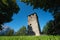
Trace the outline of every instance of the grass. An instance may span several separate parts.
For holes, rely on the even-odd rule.
[[[0,36],[0,40],[60,40],[60,36]]]

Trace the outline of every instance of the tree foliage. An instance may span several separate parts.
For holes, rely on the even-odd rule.
[[[28,25],[27,35],[32,36],[30,35],[35,35],[35,33],[32,28],[31,25]]]
[[[41,8],[45,11],[49,10],[50,13],[51,11],[54,18],[55,19],[60,19],[60,0],[21,0],[21,2],[24,2],[28,4],[31,3],[29,4],[33,5],[34,8]]]
[[[26,33],[27,31],[25,26],[22,26],[16,33],[16,35],[20,36],[18,35],[22,36],[26,35]]]
[[[54,27],[53,20],[50,20],[44,27],[42,32],[45,34],[51,35],[54,34],[54,30],[55,32]]]
[[[14,34],[14,30],[12,29],[11,28],[8,32],[7,31],[5,35],[8,36],[13,36]]]
[[[17,13],[19,10],[19,8],[17,4],[16,5],[16,0],[0,0],[0,31],[2,28],[1,29],[2,26],[1,25],[7,22],[13,21],[12,20],[12,18],[13,14]]]
[[[60,35],[60,29],[59,25],[57,26],[54,25],[54,21],[52,20],[51,20],[44,26],[46,27],[44,27],[42,32],[44,33],[42,34],[54,35]]]
[[[20,1],[24,2],[28,4],[29,3],[35,7],[33,8],[41,8],[45,10],[45,12],[48,8],[49,10],[49,11],[53,12],[51,11],[55,12],[59,10],[60,10],[60,0],[22,0]]]
[[[1,30],[0,31],[0,36],[13,36],[14,34],[14,30],[9,27],[5,26],[3,27],[2,25],[3,29]]]

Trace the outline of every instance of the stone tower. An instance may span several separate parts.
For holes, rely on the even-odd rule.
[[[40,35],[40,28],[38,20],[38,17],[36,13],[34,13],[28,16],[28,29],[30,34],[38,36]]]

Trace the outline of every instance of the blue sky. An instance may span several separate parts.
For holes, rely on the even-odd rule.
[[[17,13],[19,14],[14,14],[12,18],[14,20],[10,22],[5,24],[5,26],[9,26],[10,27],[16,31],[18,31],[22,26],[26,26],[27,28],[28,22],[28,15],[32,14],[32,13],[36,12],[39,18],[38,17],[39,21],[39,22],[41,30],[42,30],[44,26],[44,24],[45,26],[48,21],[53,19],[53,17],[48,11],[46,12],[39,8],[37,9],[33,9],[33,6],[27,5],[25,5],[27,4],[19,1],[21,0],[17,0],[17,3],[20,9],[21,10]]]

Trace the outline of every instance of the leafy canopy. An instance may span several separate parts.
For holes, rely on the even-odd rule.
[[[45,10],[45,11],[49,10],[51,12],[55,12],[60,10],[60,0],[21,0],[21,2],[25,2],[25,3],[29,4],[29,3],[35,7],[33,8],[41,8]]]
[[[1,24],[5,24],[4,23],[12,21],[12,18],[13,14],[17,13],[19,10],[19,8],[16,2],[16,0],[0,0],[0,30],[1,28]]]

